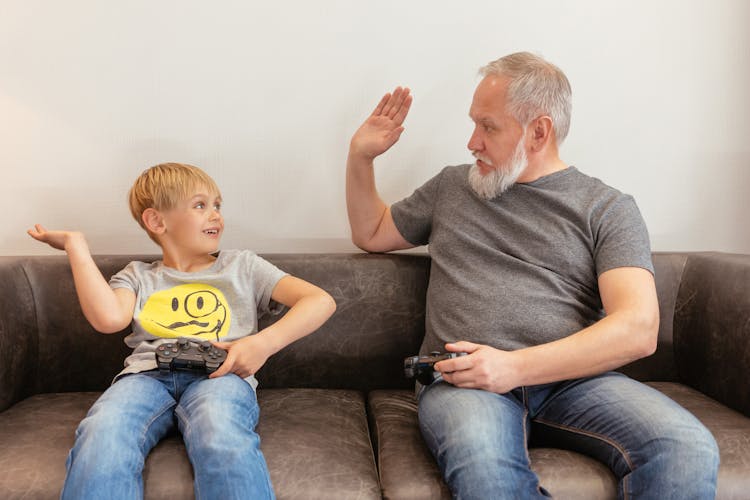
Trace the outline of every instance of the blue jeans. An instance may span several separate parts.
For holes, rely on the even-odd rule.
[[[517,389],[505,394],[458,388],[440,380],[424,388],[419,395],[419,424],[426,443],[433,454],[454,497],[461,499],[531,499],[549,496],[530,467],[527,442],[575,450],[597,459],[607,465],[618,479],[618,498],[687,499],[714,499],[720,453],[713,436],[692,414],[658,391],[618,373],[611,372],[596,377]]]
[[[205,374],[180,371],[163,374],[155,370],[122,377],[106,390],[94,404],[76,431],[76,442],[67,459],[67,474],[62,493],[62,499],[143,499],[142,470],[149,451],[165,436],[177,427],[181,433],[194,471],[194,491],[197,499],[261,499],[274,497],[267,467],[259,446],[259,437],[255,432],[259,411],[254,389],[246,382],[233,374],[209,380]],[[161,481],[175,481],[170,477],[162,477]]]

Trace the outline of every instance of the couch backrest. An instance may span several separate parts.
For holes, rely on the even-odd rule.
[[[418,352],[424,332],[424,306],[430,261],[427,255],[401,254],[378,255],[360,254],[272,254],[263,257],[294,275],[319,285],[333,295],[337,303],[337,312],[320,330],[288,347],[270,359],[258,375],[263,387],[332,387],[361,389],[382,388],[410,388],[413,382],[403,377],[403,359]],[[0,257],[0,277],[5,285],[0,308],[0,380],[25,379],[25,383],[0,389],[0,409],[9,400],[15,401],[32,393],[101,390],[107,386],[129,352],[123,341],[126,331],[111,335],[96,334],[82,315],[77,299],[67,258],[62,256]],[[675,300],[688,253],[654,254],[662,319],[658,354],[622,369],[638,379],[671,380],[677,378],[672,349],[672,321]],[[96,256],[95,260],[105,276],[109,277],[134,259],[151,260],[155,256]],[[261,319],[261,327],[278,318],[270,316]]]
[[[748,380],[748,368],[750,364],[750,255],[743,255],[720,253],[692,254],[687,261],[681,286],[676,300],[674,326],[675,336],[675,359],[679,380],[726,405],[750,417],[750,384]]]

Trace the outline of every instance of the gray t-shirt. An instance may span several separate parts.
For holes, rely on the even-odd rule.
[[[270,311],[272,292],[278,281],[287,274],[249,250],[222,250],[210,268],[196,272],[182,272],[165,266],[162,261],[147,263],[136,261],[130,263],[110,279],[110,288],[127,288],[137,294],[131,333],[125,339],[125,344],[135,350],[125,361],[125,368],[118,376],[157,368],[154,354],[158,345],[182,337],[199,340],[228,341],[235,340],[257,332],[259,315]],[[255,386],[255,381],[250,376],[247,381]]]
[[[414,245],[428,244],[432,260],[426,307],[426,332],[421,352],[442,351],[445,343],[466,340],[506,350],[515,350],[564,338],[598,321],[604,314],[598,287],[598,276],[610,269],[628,266],[645,268],[653,273],[648,233],[634,199],[571,167],[528,183],[517,183],[495,199],[485,200],[477,196],[468,183],[469,165],[447,167],[408,197],[391,207],[394,223],[404,238]]]

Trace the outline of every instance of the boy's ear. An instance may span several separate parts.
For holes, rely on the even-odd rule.
[[[153,208],[147,208],[142,214],[141,218],[145,226],[148,231],[154,234],[163,234],[166,229],[164,218],[160,212]]]

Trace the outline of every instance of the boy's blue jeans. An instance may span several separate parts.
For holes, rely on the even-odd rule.
[[[205,374],[180,371],[163,374],[156,370],[122,377],[106,390],[95,403],[77,429],[75,444],[67,460],[67,474],[62,494],[62,499],[143,499],[142,472],[147,454],[160,440],[177,426],[182,435],[193,468],[196,499],[261,499],[274,497],[267,466],[259,446],[259,437],[255,432],[259,411],[255,391],[247,382],[233,374],[209,380]],[[172,477],[153,478],[163,481],[175,481]]]
[[[458,388],[440,380],[425,388],[419,394],[419,420],[422,433],[454,496],[459,499],[529,499],[549,496],[530,467],[527,444],[536,432],[560,446],[576,450],[600,460],[612,470],[619,482],[618,498],[687,499],[713,499],[715,495],[719,453],[713,436],[694,416],[670,399],[654,389],[613,371],[597,377],[516,389],[505,394]]]

